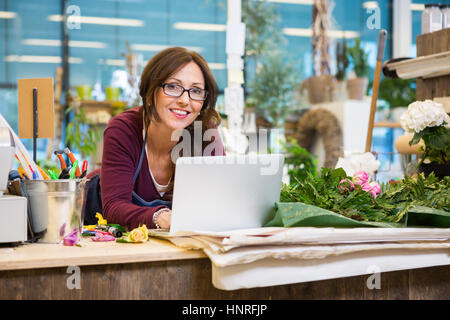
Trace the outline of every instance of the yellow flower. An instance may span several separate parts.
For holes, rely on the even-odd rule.
[[[131,242],[143,242],[148,240],[148,230],[145,224],[144,226],[141,226],[132,230],[129,235],[128,238]]]
[[[101,225],[105,225],[107,224],[107,220],[103,218],[101,214],[98,211],[96,214],[96,218],[98,219],[98,223],[96,224]]]

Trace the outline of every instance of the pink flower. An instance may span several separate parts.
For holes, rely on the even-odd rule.
[[[117,239],[113,236],[109,235],[105,235],[101,233],[97,232],[95,233],[95,237],[91,238],[92,241],[99,242],[115,241]]]
[[[369,175],[364,171],[359,171],[353,175],[352,182],[356,185],[361,185],[361,186],[369,182]]]
[[[338,186],[340,190],[345,191],[352,190],[354,189],[354,185],[351,180],[346,178],[347,179],[344,179],[339,182],[339,186]],[[348,188],[349,186],[350,188],[350,189]]]
[[[379,193],[381,193],[381,186],[376,182],[369,182],[371,183],[366,183],[362,185],[362,189],[367,192],[371,193],[375,200]]]
[[[63,241],[63,245],[66,246],[74,246],[78,241],[78,236],[77,238],[78,231],[77,229],[73,229],[75,230],[73,231],[64,237]]]

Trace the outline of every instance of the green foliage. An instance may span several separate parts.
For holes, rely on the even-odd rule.
[[[88,157],[96,152],[97,149],[97,145],[100,140],[101,135],[101,131],[99,127],[95,126],[86,116],[83,108],[79,108],[79,112],[75,113],[71,121],[67,124],[66,129],[66,144],[70,144],[80,151],[83,157],[84,158]],[[66,112],[68,113],[74,110],[71,106]]]
[[[295,104],[295,86],[299,83],[295,77],[293,64],[285,62],[280,55],[268,55],[265,59],[255,78],[250,82],[249,87],[251,91],[249,94],[249,98],[256,106],[259,112],[263,114],[271,124],[275,127],[279,126],[284,118],[287,112],[289,112]]]
[[[287,185],[283,184],[280,197],[280,202],[299,202],[319,207],[359,221],[365,221],[395,223],[404,221],[405,214],[414,207],[421,206],[443,210],[449,212],[450,208],[450,177],[439,180],[432,173],[426,178],[422,175],[413,178],[407,177],[398,183],[390,184],[383,184],[381,193],[375,200],[369,192],[362,190],[361,186],[357,186],[351,191],[339,188],[340,181],[348,177],[343,169],[322,168],[321,173],[317,176],[308,173],[306,178],[293,185]]]
[[[49,170],[54,170],[52,171],[58,172],[60,169],[59,165],[55,162],[49,159],[41,159],[43,160],[38,160],[36,161],[38,166],[42,169],[46,171]]]
[[[367,77],[369,76],[370,68],[368,62],[368,55],[364,50],[361,45],[361,41],[358,37],[356,40],[355,38],[355,45],[352,47],[348,48],[348,51],[352,61],[353,65],[353,69],[357,77]]]
[[[421,164],[424,159],[428,159],[432,162],[443,164],[449,163],[450,159],[450,130],[445,127],[445,121],[444,124],[440,126],[428,127],[419,132],[415,132],[413,137],[409,144],[410,145],[418,144],[420,140],[423,139],[425,145],[425,149],[421,148],[424,153],[422,157]]]
[[[276,11],[275,6],[265,1],[242,0],[242,19],[246,26],[246,42],[245,46],[246,50],[246,58],[254,58],[256,66],[262,56],[271,51],[278,50],[278,47],[286,45],[287,41],[283,35],[279,24],[281,20],[280,16]]]
[[[337,69],[336,76],[335,74],[336,79],[341,81],[345,79],[346,73],[349,63],[348,54],[348,50],[345,38],[341,41],[343,42],[338,42],[336,46],[336,53]]]
[[[295,68],[294,64],[285,54],[286,50],[283,50],[287,42],[279,25],[280,17],[276,10],[274,5],[265,1],[242,0],[242,17],[243,21],[246,25],[246,33],[245,80],[248,85],[247,102],[251,101],[256,108],[257,115],[267,119],[274,127],[279,126],[284,117],[296,104],[295,88],[300,82],[299,76],[300,72]]]
[[[288,143],[280,142],[286,156],[285,157],[285,164],[289,165],[288,173],[290,178],[290,184],[296,184],[306,178],[308,173],[314,176],[318,175],[317,174],[317,161],[316,157],[312,155],[305,149],[298,145],[298,144],[294,138]]]
[[[389,104],[391,108],[400,107],[406,107],[412,102],[416,101],[415,80],[408,80],[397,78],[398,79],[389,78],[385,77],[380,83],[379,88],[379,98],[385,101]]]

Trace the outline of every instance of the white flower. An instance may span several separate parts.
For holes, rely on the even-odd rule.
[[[410,104],[407,111],[403,113],[400,119],[400,123],[402,127],[405,131],[410,133],[417,132],[417,133],[428,127],[438,126],[442,125],[444,121],[450,124],[450,118],[445,111],[442,104],[437,103],[430,100],[423,101],[417,101]]]
[[[350,155],[344,158],[339,158],[335,168],[343,168],[348,176],[353,176],[356,172],[363,171],[367,172],[368,176],[373,176],[378,169],[380,165],[380,161],[376,159],[372,153],[368,152],[367,153]]]

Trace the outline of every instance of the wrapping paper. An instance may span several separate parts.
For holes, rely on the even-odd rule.
[[[166,239],[178,246],[190,249],[207,249],[219,253],[224,253],[237,248],[252,246],[277,246],[310,245],[330,245],[347,244],[382,243],[435,242],[441,242],[450,241],[450,229],[428,228],[326,228],[304,227],[285,228],[281,227],[273,227],[271,228],[261,228],[234,230],[227,232],[183,231],[172,234],[165,232],[159,232],[155,230],[150,230],[148,235]]]
[[[400,223],[390,223],[376,222],[358,221],[319,207],[298,202],[294,203],[275,203],[275,213],[273,219],[264,226],[271,227],[277,226],[288,227],[310,226],[313,227],[372,227],[391,228],[424,226],[442,228],[450,228],[450,213],[445,211],[421,206],[417,206],[410,209],[406,214],[404,222]]]

